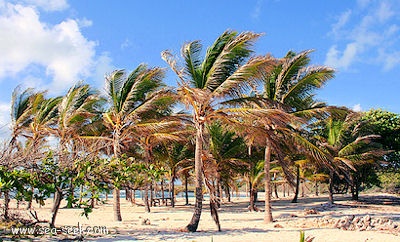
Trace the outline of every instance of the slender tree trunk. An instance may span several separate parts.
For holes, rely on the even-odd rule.
[[[170,190],[171,206],[174,207],[175,207],[175,188],[174,186],[175,176],[173,176],[170,182]]]
[[[291,202],[292,203],[297,203],[298,201],[299,188],[300,182],[300,168],[297,164],[296,167],[296,184],[294,197]]]
[[[330,171],[329,182],[329,203],[333,204],[334,203],[333,192],[333,183],[334,175],[333,171]]]
[[[34,188],[32,185],[29,189],[30,193],[31,193],[31,197],[30,195],[26,208],[26,210],[30,210],[32,207],[33,196]]]
[[[150,207],[153,207],[154,204],[153,203],[154,196],[153,195],[153,182],[151,182],[149,188],[150,193],[150,197],[149,201]]]
[[[203,132],[204,124],[198,122],[196,125],[197,130],[196,135],[195,158],[195,202],[194,213],[190,222],[186,227],[187,231],[193,232],[197,231],[198,226],[200,219],[202,210],[203,192],[202,194],[203,179],[202,162],[203,140]]]
[[[136,192],[136,189],[133,189],[131,193],[131,202],[132,204],[136,204],[136,194],[135,196]]]
[[[120,205],[121,207],[120,200],[120,192],[119,188],[114,187],[113,192],[113,202],[114,220],[117,221],[122,221],[121,210]],[[120,136],[121,132],[120,127],[117,126],[114,131],[113,144],[114,159],[119,159],[120,149]]]
[[[272,212],[271,205],[271,185],[270,168],[271,150],[271,146],[270,141],[267,137],[266,141],[265,154],[265,163],[264,167],[265,177],[265,208],[264,221],[265,223],[269,223],[273,222]]]
[[[284,197],[286,197],[286,186],[284,182],[282,185],[283,198]]]
[[[5,221],[9,220],[9,210],[10,198],[9,191],[7,190],[3,192],[4,196],[4,200],[3,215]]]
[[[113,203],[114,217],[114,221],[122,221],[121,211],[120,206],[120,190],[118,188],[114,188],[113,193]]]
[[[55,223],[57,214],[60,207],[63,196],[62,191],[61,191],[57,188],[55,193],[54,195],[54,199],[53,206],[51,212],[52,215],[51,216],[50,227],[53,228],[55,227]]]
[[[319,187],[318,180],[315,180],[315,195],[318,196],[319,196]]]
[[[217,207],[220,208],[222,199],[222,195],[221,180],[219,172],[218,171],[216,182],[216,197],[215,202]]]
[[[126,188],[125,191],[125,200],[127,201],[131,201],[131,190],[128,188]]]
[[[228,186],[226,186],[225,190],[225,194],[227,198],[227,201],[230,202],[231,202],[231,200],[230,187]]]
[[[69,190],[70,194],[68,195],[67,208],[71,208],[73,207],[74,193],[74,185],[72,177],[70,181],[70,186]]]
[[[163,205],[167,203],[166,202],[164,192],[164,182],[162,178],[161,183],[161,198]]]
[[[149,194],[149,185],[147,184],[145,185],[144,198],[145,212],[150,213],[149,195],[148,192]]]
[[[188,176],[190,175],[186,174],[185,175],[185,205],[189,205],[188,189]]]

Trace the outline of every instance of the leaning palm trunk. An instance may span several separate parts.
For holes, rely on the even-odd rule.
[[[56,191],[54,195],[54,201],[53,206],[51,211],[52,213],[50,224],[50,227],[54,228],[55,226],[56,217],[63,197],[63,195],[62,191],[58,188],[56,188]]]
[[[201,215],[202,209],[203,194],[202,189],[203,184],[202,159],[201,154],[202,156],[203,140],[203,132],[204,124],[197,124],[196,140],[195,153],[195,206],[194,213],[190,222],[185,228],[190,232],[194,232],[197,230]]]
[[[271,144],[269,139],[267,137],[266,141],[265,154],[265,162],[264,166],[265,178],[265,210],[264,221],[265,223],[269,223],[273,222],[271,204],[271,187],[270,170],[271,150]]]
[[[297,203],[298,201],[299,188],[300,182],[300,169],[299,165],[296,165],[296,172],[297,170],[296,179],[296,184],[294,197],[291,202],[292,203]]]

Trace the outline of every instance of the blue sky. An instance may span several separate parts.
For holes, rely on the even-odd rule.
[[[8,132],[11,92],[18,85],[49,90],[49,95],[61,95],[74,83],[83,80],[102,90],[104,75],[115,69],[132,69],[143,62],[151,66],[168,67],[160,58],[160,52],[168,48],[178,55],[183,42],[200,39],[205,47],[211,44],[216,37],[227,29],[265,33],[254,46],[257,54],[271,53],[274,57],[283,57],[289,49],[298,52],[308,49],[315,49],[311,56],[314,65],[327,65],[336,68],[336,77],[317,93],[319,99],[333,105],[342,105],[358,110],[367,110],[371,108],[382,108],[393,112],[400,113],[400,14],[400,0],[356,0],[352,1],[318,0],[295,1],[291,0],[249,0],[195,1],[83,0],[0,0],[0,136],[5,136]],[[165,80],[168,85],[175,85],[176,78],[169,72]]]

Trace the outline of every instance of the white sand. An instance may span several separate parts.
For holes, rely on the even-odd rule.
[[[180,228],[184,227],[190,220],[193,212],[193,206],[183,206],[183,201],[179,198],[177,208],[165,207],[153,207],[151,213],[144,213],[144,206],[133,206],[122,198],[122,222],[113,222],[112,200],[98,207],[89,215],[89,219],[81,216],[82,209],[60,209],[56,223],[56,227],[81,225],[84,229],[87,226],[107,226],[108,235],[97,237],[84,236],[86,240],[109,241],[213,241],[299,241],[299,231],[304,229],[306,236],[313,236],[315,241],[350,241],[354,242],[361,241],[400,241],[399,230],[385,231],[346,231],[324,227],[320,228],[314,223],[315,219],[327,216],[334,218],[342,217],[346,215],[364,216],[368,214],[373,218],[389,218],[399,225],[400,219],[400,206],[387,204],[383,205],[370,205],[349,201],[348,197],[336,196],[338,205],[325,211],[321,211],[317,214],[305,215],[305,209],[318,208],[327,201],[327,197],[317,197],[299,198],[299,203],[293,204],[287,199],[273,200],[273,215],[276,222],[269,224],[263,224],[263,212],[247,212],[248,198],[234,198],[231,203],[225,202],[219,211],[222,232],[218,232],[209,212],[208,200],[204,202],[202,216],[197,233],[180,232]],[[51,199],[45,207],[39,208],[36,203],[34,207],[41,219],[50,219]],[[142,225],[143,219],[149,219],[151,225]],[[258,207],[263,209],[263,202],[259,202]],[[12,212],[26,213],[23,209]],[[361,198],[370,198],[370,196],[363,194]],[[400,198],[391,196],[391,199],[397,199],[397,203]]]

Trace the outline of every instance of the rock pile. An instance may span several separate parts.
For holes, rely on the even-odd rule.
[[[341,218],[337,220],[334,227],[337,228],[344,230],[360,231],[377,230],[390,230],[388,231],[394,230],[398,228],[398,225],[393,222],[392,220],[385,218],[380,218],[374,219],[370,217],[372,216],[366,215],[362,217],[356,217],[353,215],[351,216],[346,216]]]

